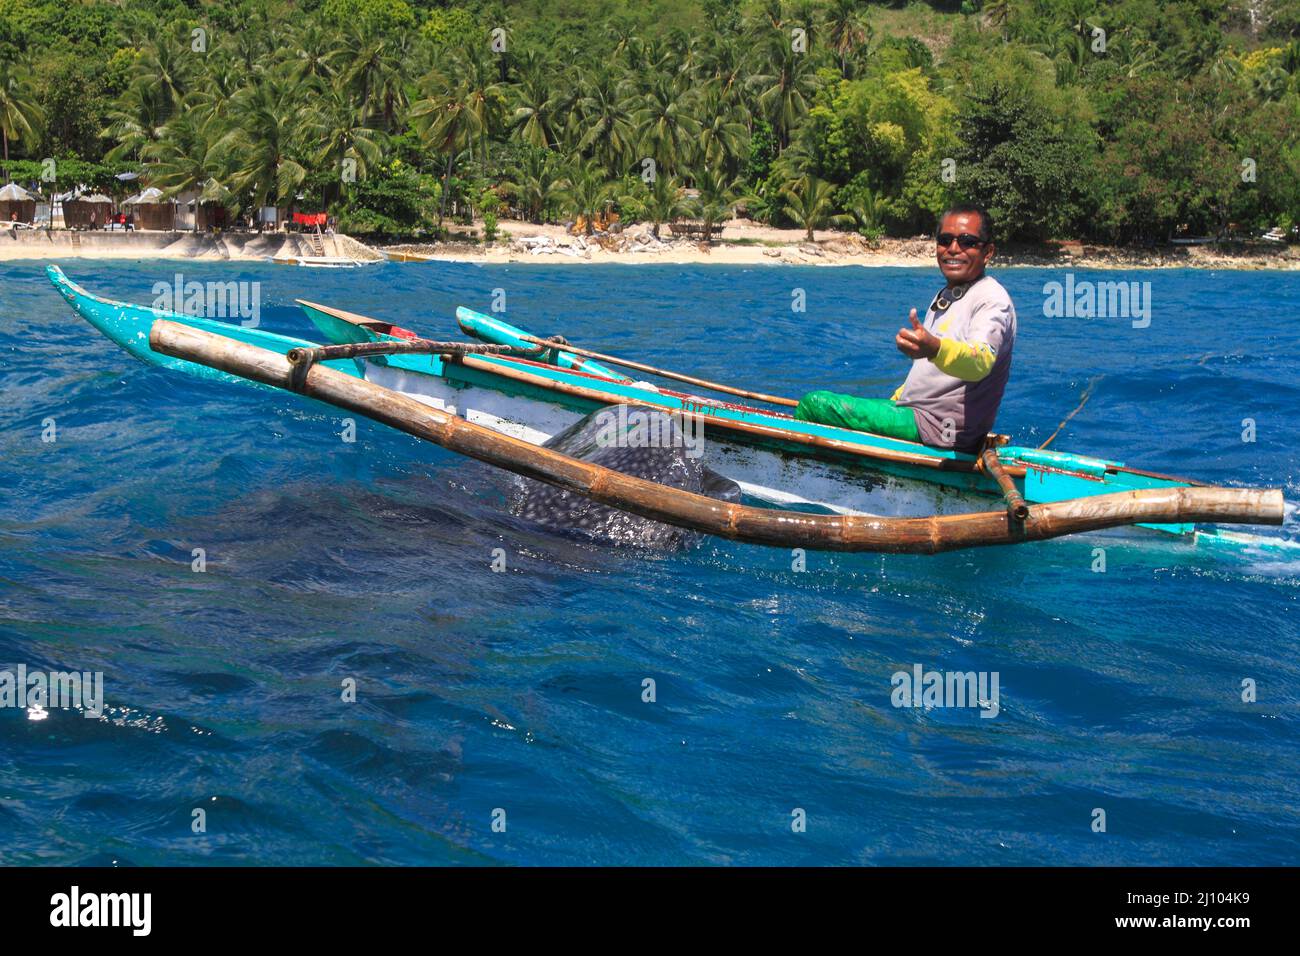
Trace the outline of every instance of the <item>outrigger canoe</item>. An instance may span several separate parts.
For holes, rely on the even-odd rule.
[[[1282,524],[1285,509],[1280,491],[1222,488],[1068,452],[1014,446],[999,438],[980,456],[795,419],[783,412],[692,394],[634,379],[555,340],[542,341],[495,317],[460,308],[456,315],[463,331],[485,345],[429,343],[446,347],[419,350],[416,334],[389,322],[298,299],[326,344],[234,324],[103,299],[82,289],[51,264],[48,277],[74,310],[105,336],[144,362],[226,381],[253,381],[311,394],[504,467],[583,491],[573,459],[562,481],[553,478],[565,466],[539,445],[595,409],[618,404],[647,406],[703,423],[710,467],[737,482],[752,505],[728,505],[746,510],[705,531],[768,544],[800,544],[849,550],[936,551],[977,544],[1010,543],[1134,523],[1205,546],[1293,548],[1288,539],[1225,530],[1219,524]],[[608,487],[589,496],[661,520],[684,524],[684,511],[672,511],[677,489],[631,487],[638,480],[619,476],[624,500],[601,499]],[[914,504],[916,487],[930,488],[936,515],[930,518],[889,518],[903,502]],[[1006,509],[979,515],[957,513],[974,499],[1003,499]],[[770,522],[777,540],[738,533],[745,521]],[[368,383],[369,390],[335,380],[336,376]],[[494,445],[491,435],[502,436],[514,444]],[[721,505],[700,517],[708,525]],[[609,476],[586,475],[610,485]]]

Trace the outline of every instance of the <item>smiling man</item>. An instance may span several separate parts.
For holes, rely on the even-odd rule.
[[[993,426],[1008,378],[1016,330],[1015,308],[1005,288],[984,271],[995,252],[992,220],[980,206],[953,206],[942,215],[936,235],[936,261],[947,282],[929,307],[923,325],[912,308],[908,326],[899,330],[895,340],[898,349],[914,363],[908,377],[890,399],[864,399],[823,390],[803,395],[794,415],[798,419],[849,428],[967,452],[977,452]]]

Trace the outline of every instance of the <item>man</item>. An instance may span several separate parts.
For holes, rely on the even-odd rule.
[[[986,265],[995,253],[992,222],[987,212],[978,206],[959,205],[951,208],[942,215],[936,237],[936,260],[947,284],[931,304],[923,324],[918,321],[916,308],[909,313],[910,327],[900,328],[895,341],[899,350],[914,362],[904,383],[890,399],[865,399],[823,391],[804,394],[794,414],[797,419],[839,426],[966,452],[976,453],[992,428],[1009,375],[1016,330],[1016,314],[1009,295],[1002,285],[984,273]]]

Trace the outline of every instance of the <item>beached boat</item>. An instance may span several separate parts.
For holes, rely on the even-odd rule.
[[[357,268],[383,260],[361,260],[348,257],[330,256],[278,256],[270,258],[274,264],[316,268]]]
[[[226,380],[248,378],[279,385],[278,373],[250,374],[242,364],[247,354],[229,359],[237,373],[212,366],[199,339],[186,339],[199,362],[159,351],[150,340],[156,324],[172,323],[271,352],[292,364],[323,367],[490,431],[536,446],[595,409],[616,404],[647,406],[682,416],[683,422],[703,424],[711,467],[738,482],[746,496],[765,506],[853,518],[897,513],[902,505],[915,505],[917,487],[934,489],[930,501],[941,522],[963,519],[973,497],[1003,499],[1012,525],[1030,526],[1081,501],[1094,501],[1098,512],[1121,501],[1238,500],[1244,492],[1261,496],[1252,510],[1167,508],[1156,518],[1149,510],[1090,528],[1137,523],[1205,544],[1268,547],[1291,546],[1285,539],[1226,531],[1201,522],[1281,524],[1283,507],[1280,492],[1211,488],[1194,481],[1133,468],[1116,461],[1002,443],[978,456],[794,419],[783,412],[688,393],[629,378],[613,369],[615,363],[649,368],[552,342],[542,346],[529,334],[494,317],[463,309],[456,313],[462,329],[486,345],[445,343],[436,348],[409,331],[385,321],[299,300],[328,345],[198,317],[179,315],[98,298],[73,283],[55,266],[48,267],[50,280],[75,310],[101,332],[143,361]],[[378,391],[348,401],[382,397]]]

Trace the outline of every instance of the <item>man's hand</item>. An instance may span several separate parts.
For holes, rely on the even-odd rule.
[[[901,353],[914,360],[934,358],[939,352],[940,339],[925,329],[918,319],[917,310],[913,307],[909,316],[911,328],[901,328],[896,337],[896,344]]]

